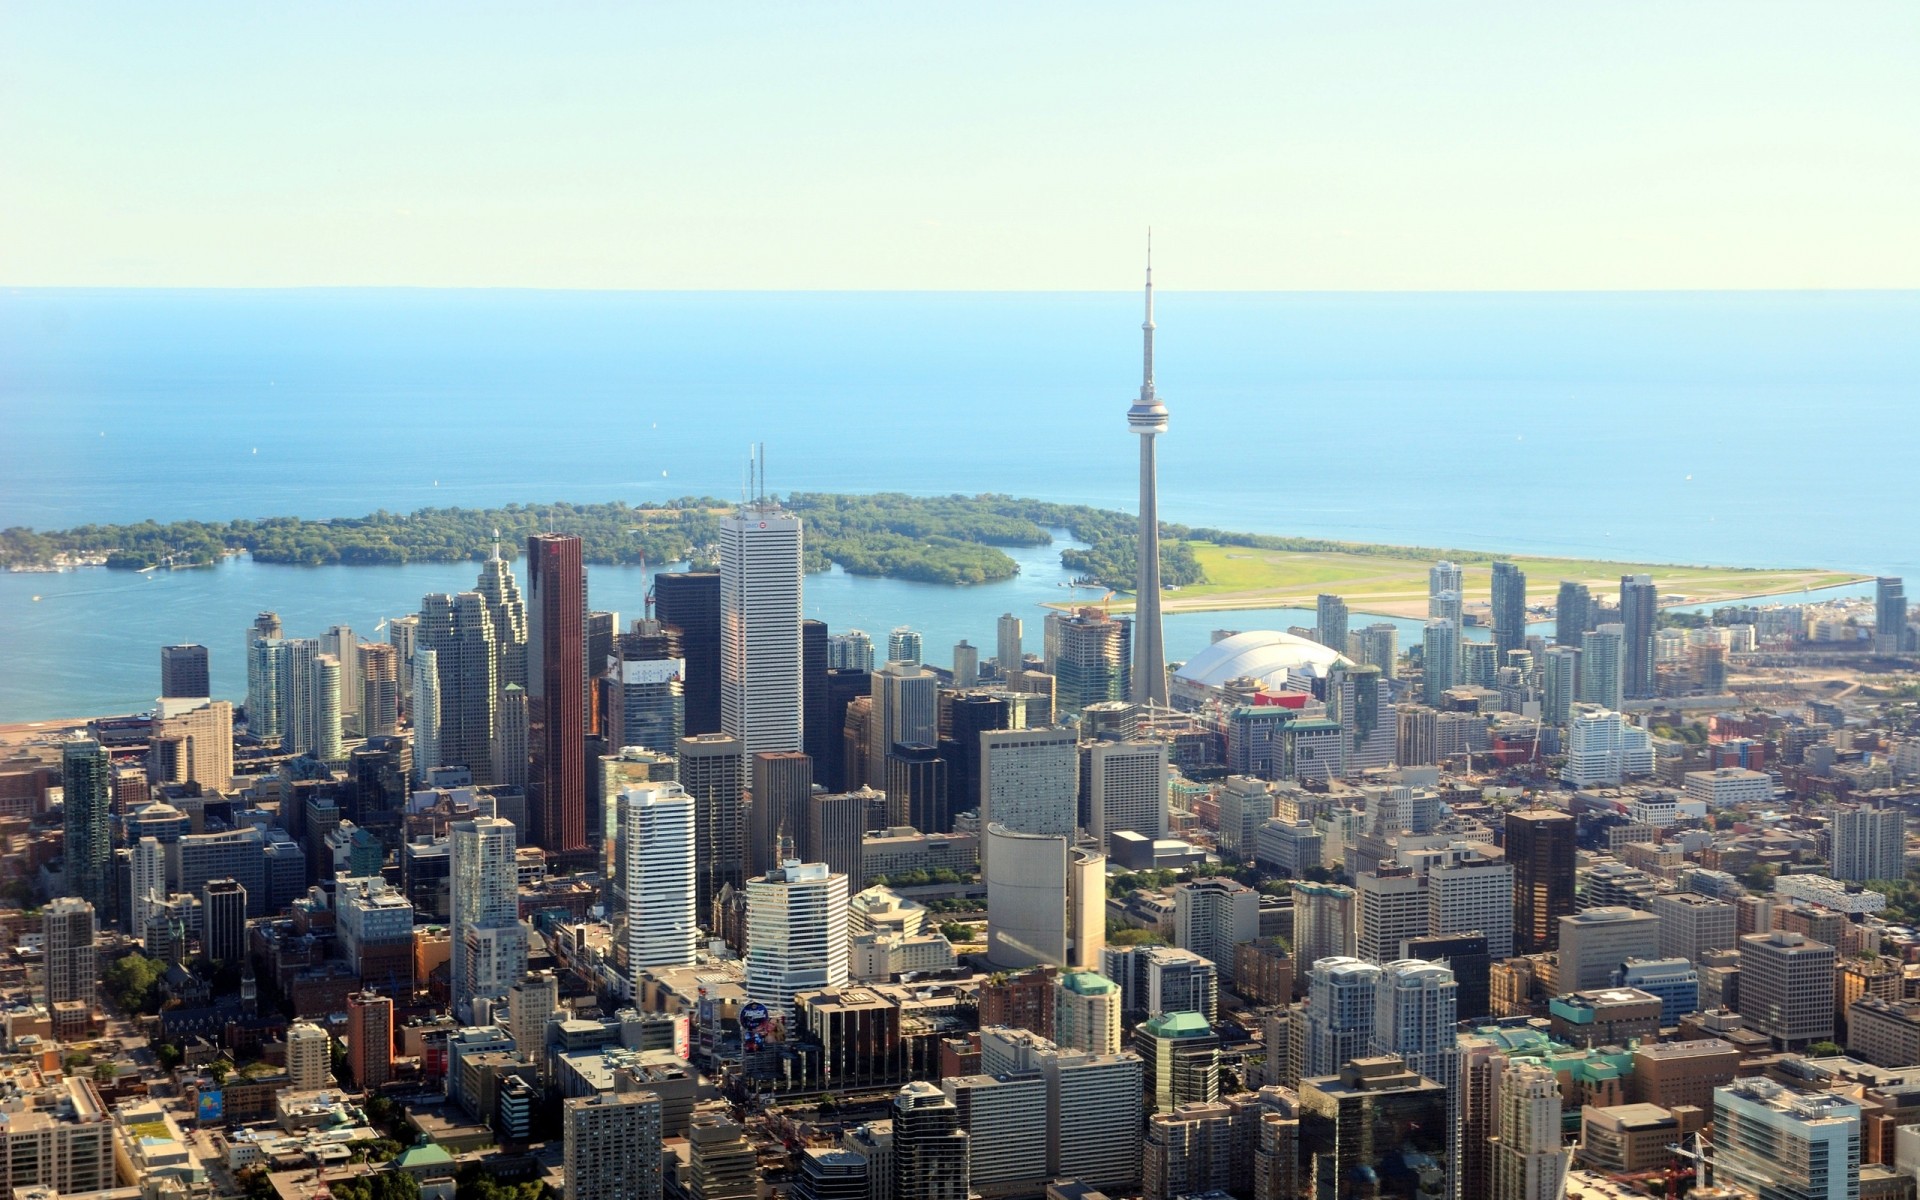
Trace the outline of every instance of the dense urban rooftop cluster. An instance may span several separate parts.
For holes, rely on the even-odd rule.
[[[1623,576],[1616,598],[1567,581],[1542,605],[1515,564],[1495,561],[1484,606],[1453,561],[1433,565],[1419,643],[1323,595],[1312,628],[1234,631],[1167,670],[1150,565],[1134,617],[1094,605],[1047,613],[1037,643],[1015,613],[937,666],[909,626],[877,638],[803,617],[807,520],[761,492],[714,520],[715,569],[661,573],[638,616],[593,610],[580,537],[532,532],[512,562],[497,544],[469,591],[426,596],[373,641],[340,624],[308,637],[269,611],[235,634],[247,695],[213,697],[205,645],[161,647],[160,696],[151,712],[15,730],[0,761],[0,921],[13,936],[0,969],[0,1186],[16,1196],[542,1197],[582,1200],[1011,1200],[1015,1198],[1547,1200],[1660,1192],[1812,1200],[1912,1197],[1920,1167],[1920,876],[1909,877],[1908,807],[1920,796],[1916,631],[1900,580],[1880,579],[1873,601],[1742,605],[1678,614],[1649,575]],[[1129,426],[1143,437],[1142,511],[1154,513],[1153,445],[1168,423],[1154,386],[1149,291],[1144,384]],[[1133,565],[1158,561],[1150,518]]]
[[[1170,673],[1165,705],[1130,702],[1133,622],[1093,606],[1048,614],[1035,655],[1016,616],[935,666],[907,627],[877,639],[798,618],[802,522],[771,502],[728,518],[720,570],[661,575],[648,613],[628,622],[590,608],[576,541],[562,534],[528,539],[525,583],[502,555],[483,564],[472,592],[426,598],[374,643],[344,628],[290,638],[268,612],[243,633],[250,692],[239,705],[208,696],[207,647],[165,646],[154,710],[16,737],[0,767],[14,951],[3,975],[5,1136],[35,1147],[37,1179],[64,1197],[139,1185],[154,1194],[506,1194],[748,1196],[767,1186],[809,1197],[1029,1196],[1604,1195],[1684,1173],[1721,1194],[1764,1194],[1788,1163],[1832,1162],[1795,1195],[1901,1194],[1913,1185],[1905,1129],[1920,1129],[1920,906],[1907,876],[1907,807],[1920,793],[1912,630],[1896,580],[1876,601],[1728,607],[1695,624],[1664,614],[1648,580],[1623,580],[1621,603],[1524,614],[1479,642],[1440,563],[1425,638],[1403,653],[1389,624],[1350,629],[1334,596],[1311,629],[1233,632]],[[767,629],[787,635],[797,670],[756,675]]]

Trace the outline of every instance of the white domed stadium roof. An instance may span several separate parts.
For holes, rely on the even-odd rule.
[[[1324,678],[1332,666],[1347,661],[1344,656],[1311,640],[1278,631],[1247,631],[1215,642],[1184,663],[1175,673],[1176,679],[1200,686],[1217,688],[1236,678],[1252,678],[1272,687],[1281,688],[1292,674]]]

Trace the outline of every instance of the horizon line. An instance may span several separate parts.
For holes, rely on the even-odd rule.
[[[231,284],[14,284],[0,283],[0,291],[10,294],[36,292],[437,292],[654,295],[1138,295],[1138,286],[1068,288],[1064,287],[946,288],[930,287],[573,287],[530,284],[397,284],[393,283]],[[1157,285],[1156,292],[1192,295],[1522,296],[1618,295],[1624,296],[1689,295],[1809,295],[1904,294],[1920,292],[1920,281],[1909,285],[1672,287],[1392,288],[1169,288]]]

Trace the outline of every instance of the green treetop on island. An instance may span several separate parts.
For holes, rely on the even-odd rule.
[[[364,517],[323,519],[280,517],[252,520],[94,525],[44,532],[18,527],[0,531],[0,567],[46,566],[65,561],[101,561],[115,569],[209,565],[228,554],[245,552],[262,562],[298,565],[372,565],[479,560],[491,553],[496,529],[509,555],[532,533],[550,529],[579,535],[587,563],[626,564],[712,561],[729,505],[713,497],[643,503],[512,505],[496,508],[425,509],[405,514],[380,511]],[[1059,528],[1089,545],[1063,553],[1064,565],[1108,586],[1124,587],[1133,574],[1134,518],[1124,513],[994,495],[929,497],[800,493],[785,502],[807,522],[807,569],[817,571],[836,563],[849,573],[951,584],[990,582],[1014,577],[1019,567],[1000,547],[1048,545]],[[1199,570],[1184,543],[1168,542],[1165,573],[1170,583],[1198,582]]]
[[[588,564],[713,563],[722,524],[733,506],[710,496],[633,504],[623,502],[436,509],[332,519],[277,517],[251,520],[93,525],[44,532],[18,527],[0,530],[0,569],[91,563],[126,569],[212,565],[228,554],[248,553],[261,562],[296,565],[381,565],[482,560],[492,553],[496,531],[510,556],[534,532],[552,530],[579,535]],[[932,496],[795,493],[784,502],[806,522],[806,569],[819,572],[835,564],[852,574],[947,584],[987,583],[1015,577],[1019,565],[1002,548],[1047,546],[1061,529],[1081,544],[1060,550],[1061,563],[1081,581],[1130,592],[1136,576],[1136,517],[1124,512],[993,494]],[[1413,565],[1447,558],[1482,576],[1496,554],[1455,548],[1382,545],[1248,533],[1161,523],[1162,583],[1187,592],[1169,603],[1184,609],[1311,604],[1317,591],[1347,594],[1357,611],[1425,614],[1425,570]],[[1623,574],[1650,571],[1697,600],[1745,597],[1853,582],[1863,577],[1828,571],[1684,566],[1542,558],[1515,560],[1540,579],[1585,579],[1602,586]]]

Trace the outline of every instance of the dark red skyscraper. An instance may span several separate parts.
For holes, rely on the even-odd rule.
[[[531,766],[528,811],[533,842],[553,856],[586,851],[585,737],[586,733],[586,585],[579,537],[549,533],[530,535],[527,542],[528,600],[527,680]]]

